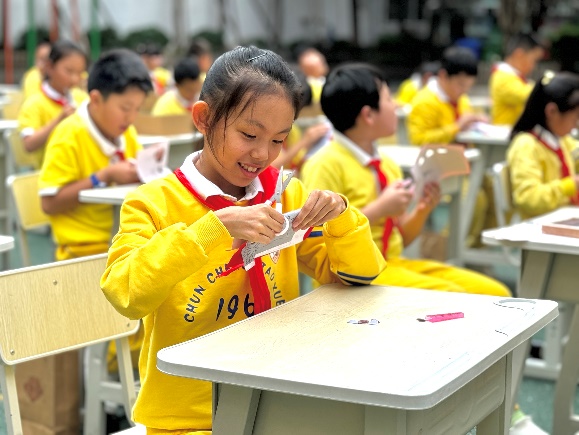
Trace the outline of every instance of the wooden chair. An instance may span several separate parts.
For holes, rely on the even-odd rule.
[[[10,155],[11,163],[14,169],[39,170],[42,164],[43,150],[37,150],[33,152],[27,152],[24,148],[20,131],[15,130],[10,132],[5,132],[7,141],[10,146]]]
[[[14,373],[15,366],[20,363],[116,339],[125,412],[129,419],[135,399],[134,379],[127,337],[137,331],[140,322],[129,320],[117,312],[107,300],[100,288],[100,279],[106,264],[106,254],[31,267],[0,273],[0,384],[3,395],[8,434],[23,434]]]
[[[23,266],[30,266],[30,255],[26,233],[30,230],[48,226],[49,222],[48,216],[42,211],[40,198],[38,194],[38,184],[39,172],[34,172],[16,175],[12,175],[7,178],[6,182],[10,190],[17,214],[19,239],[22,261]]]
[[[9,102],[1,110],[3,118],[12,120],[17,119],[21,107],[24,100],[23,92],[18,91],[16,92],[11,92],[8,94]]]

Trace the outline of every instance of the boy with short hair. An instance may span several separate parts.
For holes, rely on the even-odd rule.
[[[448,144],[454,141],[455,137],[459,132],[467,129],[473,122],[486,120],[484,116],[473,113],[467,94],[475,82],[478,70],[477,59],[472,50],[462,47],[450,47],[444,51],[441,61],[441,67],[435,79],[431,81],[415,95],[411,103],[412,109],[407,118],[408,135],[411,144],[419,145],[432,144]]]
[[[403,248],[414,240],[420,233],[428,217],[437,204],[440,196],[439,185],[428,184],[416,207],[412,211],[407,210],[413,194],[406,182],[402,181],[402,172],[396,163],[389,158],[380,156],[374,143],[377,138],[391,135],[395,132],[397,123],[395,111],[396,104],[391,98],[388,87],[380,71],[368,64],[343,65],[328,75],[321,97],[322,109],[335,128],[334,139],[306,162],[302,170],[302,179],[307,188],[329,190],[342,194],[369,219],[374,241],[384,254],[388,262],[387,268],[374,280],[373,284],[402,286],[437,290],[509,296],[510,292],[503,284],[475,272],[446,265],[435,261],[406,259],[401,256]]]
[[[410,104],[412,100],[419,90],[426,86],[432,77],[437,75],[440,68],[440,62],[436,61],[429,61],[421,63],[414,73],[408,78],[401,83],[397,91],[395,99],[399,105],[405,105]]]
[[[156,102],[152,110],[151,114],[155,116],[176,115],[188,114],[190,116],[193,104],[198,100],[201,89],[203,83],[200,77],[200,69],[197,61],[191,58],[185,58],[178,62],[175,67],[173,75],[175,83],[175,88],[164,93]]]
[[[533,89],[534,83],[527,78],[535,68],[537,64],[544,56],[544,50],[540,43],[532,34],[520,33],[511,38],[507,45],[504,60],[493,67],[489,81],[489,88],[492,101],[491,116],[493,124],[508,125],[513,126],[519,118],[523,111],[528,97]]]
[[[39,188],[43,211],[49,215],[56,246],[56,259],[61,260],[107,252],[113,224],[112,205],[79,204],[80,190],[102,187],[107,185],[135,183],[139,181],[135,165],[132,160],[141,148],[137,140],[137,135],[132,123],[152,86],[147,69],[137,55],[127,50],[114,50],[103,55],[94,65],[88,80],[89,100],[82,104],[75,113],[60,123],[53,132],[48,141],[45,159],[40,173]]]

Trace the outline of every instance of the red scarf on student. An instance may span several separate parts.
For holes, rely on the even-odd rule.
[[[372,159],[368,164],[368,166],[373,168],[377,175],[380,188],[380,192],[386,188],[388,184],[388,180],[386,174],[382,170],[380,166],[380,159]],[[387,256],[387,252],[389,243],[389,239],[395,226],[393,218],[386,218],[382,240],[383,242],[383,254],[385,259]]]
[[[256,257],[254,266],[248,271],[254,302],[254,314],[258,314],[271,308],[271,303],[270,292],[265,279],[263,272],[261,257]],[[236,205],[233,202],[219,195],[212,195],[205,198],[198,192],[194,188],[187,179],[180,169],[173,171],[179,180],[200,202],[212,210],[217,210]],[[274,195],[277,183],[279,171],[275,168],[270,166],[258,175],[265,192],[259,192],[254,198],[249,201],[250,206],[263,203]],[[227,272],[220,274],[223,276],[242,266],[241,252],[242,246],[238,250],[229,263],[226,268]]]
[[[555,150],[550,146],[537,134],[533,131],[528,132],[535,137],[542,145],[557,155],[561,165],[561,177],[562,179],[570,176],[571,174],[567,163],[561,146],[560,146]],[[579,192],[570,198],[571,203],[574,205],[579,205]]]

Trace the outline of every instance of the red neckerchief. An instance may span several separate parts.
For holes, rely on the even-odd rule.
[[[460,117],[458,102],[453,102],[449,101],[449,103],[452,107],[454,112],[455,117],[455,121],[459,121],[458,120]]]
[[[380,188],[380,192],[386,188],[388,184],[388,180],[386,174],[382,170],[380,166],[380,159],[372,159],[367,165],[375,170],[378,178]],[[383,244],[383,255],[385,259],[387,256],[387,252],[389,243],[389,239],[395,226],[393,218],[387,217],[384,226],[384,230],[382,238]]]
[[[125,153],[121,150],[119,149],[115,151],[115,157],[116,155],[119,161],[124,161],[126,160]]]
[[[55,98],[47,93],[45,89],[41,83],[41,90],[44,95],[49,99],[59,105],[63,107],[70,104],[69,100],[65,97],[63,97]]]
[[[555,150],[550,146],[537,134],[533,130],[528,132],[533,136],[545,147],[556,154],[560,162],[561,166],[561,178],[565,178],[570,176],[571,174],[563,153],[562,147],[560,146]],[[579,205],[579,192],[570,198],[572,204]]]
[[[513,71],[518,78],[524,83],[526,84],[528,83],[528,79],[524,76],[521,74],[515,71]],[[497,71],[499,71],[499,64],[494,64],[491,69],[491,74],[492,74]]]
[[[251,287],[254,300],[254,315],[271,308],[271,301],[270,292],[265,279],[263,272],[261,257],[256,257],[254,266],[248,272]],[[233,202],[219,195],[214,195],[204,198],[190,183],[180,169],[176,169],[174,173],[182,184],[203,204],[212,210],[217,210],[235,205]],[[273,196],[275,192],[279,171],[275,168],[269,165],[263,172],[259,174],[259,179],[264,189],[264,192],[259,192],[254,198],[249,201],[249,205],[261,204]],[[230,270],[229,264],[236,263],[243,265],[243,261],[239,262],[240,261],[242,245],[234,255],[225,270]],[[230,271],[237,270],[235,268]]]

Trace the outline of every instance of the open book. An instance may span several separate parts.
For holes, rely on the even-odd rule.
[[[151,145],[145,148],[138,153],[136,158],[137,172],[141,181],[144,183],[166,176],[172,172],[167,165],[169,154],[169,145],[166,141]]]
[[[470,166],[464,154],[464,149],[462,146],[450,145],[427,145],[422,147],[413,168],[410,170],[415,183],[415,197],[420,199],[425,184],[433,182],[438,183],[442,180],[451,176],[466,175],[470,173]]]

